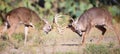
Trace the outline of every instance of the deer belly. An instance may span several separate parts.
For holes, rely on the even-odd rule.
[[[100,19],[98,20],[94,20],[90,23],[93,25],[104,25],[105,24],[105,20]]]

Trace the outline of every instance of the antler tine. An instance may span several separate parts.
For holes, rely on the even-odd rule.
[[[58,18],[59,18],[63,15],[60,15],[56,14],[54,18],[54,22],[57,26],[57,31],[58,29],[59,34],[62,34],[62,29],[60,25],[58,23]]]
[[[56,14],[54,18],[55,24],[57,24],[58,27],[60,25],[57,23],[58,21],[57,22],[58,18],[59,18],[63,15],[60,15]]]
[[[55,18],[58,18],[62,16],[62,15],[57,14],[56,13]]]

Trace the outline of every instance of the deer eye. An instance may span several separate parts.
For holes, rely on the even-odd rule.
[[[81,32],[85,32],[87,30],[81,30]]]
[[[78,27],[75,27],[75,30],[79,30]]]
[[[48,27],[51,28],[51,26]]]

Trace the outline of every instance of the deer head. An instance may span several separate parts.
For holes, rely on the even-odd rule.
[[[71,24],[68,25],[68,29],[69,28],[74,32],[78,34],[80,36],[82,36],[82,33],[84,32],[82,32],[80,24],[78,22],[78,17],[75,21],[73,18],[70,18],[69,23]]]
[[[42,20],[46,23],[45,24],[43,28],[43,31],[47,34],[51,31],[52,27],[48,22],[46,19],[44,19]]]

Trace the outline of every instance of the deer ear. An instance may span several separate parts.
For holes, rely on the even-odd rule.
[[[47,24],[49,24],[46,18],[41,19]]]
[[[72,18],[70,18],[69,22],[72,23],[74,22],[74,19]]]
[[[69,23],[67,27],[65,28],[71,28],[72,26],[73,21],[74,22],[73,18],[70,18],[69,21]]]

